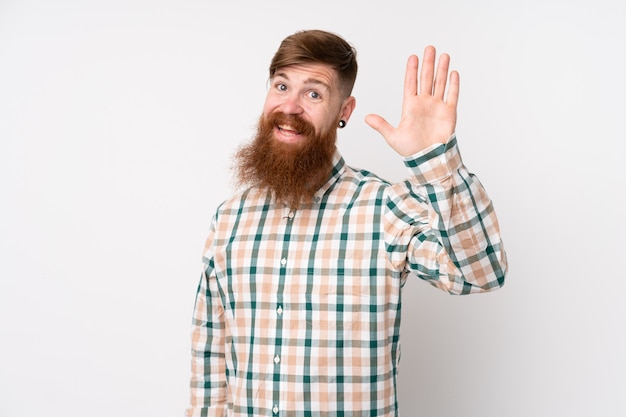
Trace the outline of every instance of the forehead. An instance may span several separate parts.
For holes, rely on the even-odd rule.
[[[330,66],[325,64],[316,63],[306,64],[293,65],[277,69],[272,79],[283,78],[289,81],[310,84],[320,84],[331,90],[336,88],[338,81],[338,76],[337,71]]]

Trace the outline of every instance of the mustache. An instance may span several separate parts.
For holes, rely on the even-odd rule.
[[[315,127],[309,122],[301,118],[300,116],[291,114],[286,114],[282,112],[276,112],[270,114],[265,117],[267,124],[275,127],[288,125],[289,126],[300,134],[306,136],[311,136],[315,134]]]

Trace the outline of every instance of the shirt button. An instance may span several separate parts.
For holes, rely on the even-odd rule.
[[[280,363],[280,359],[281,360],[279,355],[276,355],[274,358],[274,363],[276,364]]]
[[[274,414],[278,414],[279,409],[277,405],[274,405],[273,409],[272,407],[272,411]]]
[[[439,166],[441,163],[442,162],[438,159],[435,159],[433,162],[433,163],[435,166]]]
[[[278,306],[278,307],[276,311],[278,315],[282,315],[283,311],[283,310],[282,306]]]
[[[285,266],[287,262],[286,258],[282,258],[284,259],[280,259],[282,260],[280,261],[282,266]]]
[[[295,215],[294,212],[290,212],[288,215],[288,217],[291,221],[293,219]]]

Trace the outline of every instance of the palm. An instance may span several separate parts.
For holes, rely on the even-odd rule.
[[[378,115],[368,115],[365,120],[369,125],[380,133],[394,150],[403,156],[409,156],[435,143],[445,143],[455,130],[459,87],[459,77],[456,71],[451,72],[448,86],[448,77],[449,57],[446,53],[440,57],[438,67],[435,75],[435,48],[430,46],[425,49],[423,62],[418,83],[418,72],[419,62],[416,56],[409,57],[404,83],[402,113],[398,126],[394,128],[385,119]],[[448,89],[446,98],[446,85]]]

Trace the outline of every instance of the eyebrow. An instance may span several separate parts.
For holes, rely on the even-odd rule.
[[[309,78],[305,80],[304,79],[304,84],[312,84],[319,85],[324,87],[328,90],[330,91],[331,89],[330,85],[329,85],[325,82],[317,78]],[[273,78],[281,77],[287,80],[288,81],[290,80],[286,73],[284,72],[276,72]]]

